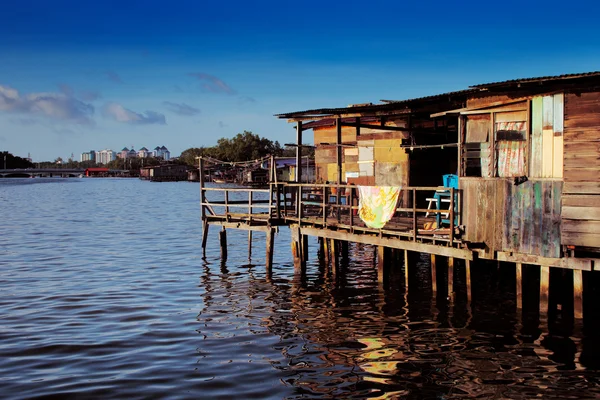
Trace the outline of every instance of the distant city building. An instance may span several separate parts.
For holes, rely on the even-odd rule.
[[[101,164],[106,164],[116,159],[116,153],[113,151],[109,149],[104,149],[106,150],[99,151],[95,153],[96,158],[95,156],[96,163]]]
[[[118,158],[122,159],[126,159],[128,156],[130,150],[126,147],[124,147],[117,155]]]
[[[138,149],[137,156],[140,158],[146,158],[151,156],[152,154],[147,148],[143,147],[139,150]]]
[[[88,151],[90,152],[85,152],[81,154],[80,160],[81,162],[88,161],[95,161],[96,159],[96,152],[93,150]]]
[[[161,158],[165,160],[169,160],[170,158],[170,153],[168,149],[163,145],[162,147],[156,147],[153,152],[154,157],[159,158]]]

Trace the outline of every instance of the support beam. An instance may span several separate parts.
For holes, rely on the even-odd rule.
[[[209,225],[205,219],[202,224],[203,224],[202,235],[202,247],[203,253],[204,255],[206,251],[207,241],[209,230]]]
[[[271,228],[268,232],[267,230],[266,245],[266,266],[267,276],[271,275],[273,261],[274,243],[275,229]]]
[[[302,261],[306,262],[309,258],[308,253],[309,255],[308,236],[306,235],[301,235],[300,240],[301,238],[301,244],[302,246],[301,251]]]
[[[409,263],[408,250],[404,250],[404,265],[405,289],[406,293],[408,292],[409,276]]]
[[[517,262],[516,267],[516,301],[517,309],[520,310],[522,309],[522,299],[523,301],[522,294],[522,264]]]
[[[227,260],[227,239],[226,230],[223,226],[223,228],[219,233],[220,243],[221,257],[221,261],[224,262]]]
[[[550,268],[541,266],[540,269],[540,314],[545,314],[548,312],[549,288],[549,282]]]
[[[340,184],[343,182],[342,175],[342,149],[341,145],[342,141],[342,127],[341,118],[337,118],[336,121],[337,134],[336,137],[336,147],[337,169],[337,183]],[[339,199],[339,195],[337,198]]]
[[[583,272],[580,270],[573,270],[573,281],[574,303],[574,317],[577,319],[583,319]]]
[[[302,122],[298,120],[297,125],[297,136],[296,159],[296,173],[295,182],[301,183],[302,171],[302,164],[301,160],[302,154]]]
[[[454,299],[454,285],[453,287],[454,281],[454,258],[450,257],[448,259],[448,296],[452,302]]]

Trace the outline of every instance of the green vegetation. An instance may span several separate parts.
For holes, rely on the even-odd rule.
[[[15,156],[7,151],[2,151],[0,154],[0,168],[4,169],[5,167],[8,169],[20,169],[33,168],[34,164],[28,160],[17,156]]]
[[[210,147],[189,148],[181,153],[180,160],[182,163],[193,166],[197,166],[197,161],[195,158],[200,156],[211,157],[222,161],[235,162],[245,161],[258,159],[269,155],[273,155],[279,157],[290,157],[295,156],[295,149],[286,149],[281,146],[278,141],[273,142],[249,131],[244,131],[243,133],[239,133],[234,137],[230,139],[224,138],[219,139],[216,146]],[[303,155],[314,155],[314,149],[303,149]]]

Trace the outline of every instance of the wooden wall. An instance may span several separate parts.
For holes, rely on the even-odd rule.
[[[600,92],[595,92],[574,94],[569,92],[565,97],[564,146],[564,184],[562,210],[562,244],[589,247],[600,249]]]
[[[561,243],[561,195],[563,184],[557,180],[530,180],[515,187],[512,179],[493,178],[460,178],[459,183],[462,199],[462,223],[465,227],[464,240],[473,243],[484,243],[489,251],[506,251],[548,257],[560,257]]]
[[[356,137],[356,128],[350,127],[342,127],[342,142],[346,145],[341,147],[342,155],[342,181],[363,185],[396,186],[408,186],[409,168],[409,155],[401,146],[405,133],[397,131],[383,131],[378,129],[360,128],[360,136]],[[337,182],[337,146],[334,145],[337,139],[337,128],[334,126],[314,128],[314,142],[317,147],[315,151],[316,177],[318,181]],[[388,121],[387,125],[404,126],[404,121]]]
[[[558,93],[553,95],[539,96],[534,97],[531,101],[531,144],[530,148],[531,152],[529,168],[529,177],[540,178],[559,178],[563,177],[563,152],[564,108],[564,93]]]

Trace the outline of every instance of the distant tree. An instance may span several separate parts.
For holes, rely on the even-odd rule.
[[[18,169],[33,168],[34,164],[27,159],[15,156],[7,151],[0,151],[0,168],[4,168],[5,162],[6,160],[6,169]]]

